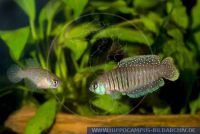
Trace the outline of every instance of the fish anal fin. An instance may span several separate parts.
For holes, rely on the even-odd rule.
[[[151,83],[137,89],[136,89],[130,93],[127,93],[127,97],[128,96],[131,98],[137,98],[145,95],[149,93],[151,93],[155,91],[164,85],[164,81],[161,77],[161,79],[155,81]]]
[[[136,56],[130,57],[123,59],[118,63],[118,67],[122,67],[133,66],[147,64],[154,64],[152,65],[156,64],[160,64],[160,57],[156,55],[139,55],[141,56]]]
[[[24,79],[25,83],[30,90],[34,92],[38,92],[39,90],[36,84],[30,80],[28,79]]]
[[[113,99],[117,99],[116,100],[121,98],[122,96],[122,94],[118,92],[113,92],[111,95]]]

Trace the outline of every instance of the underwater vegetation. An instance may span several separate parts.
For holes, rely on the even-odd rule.
[[[34,117],[28,123],[26,129],[26,133],[39,133],[51,126],[58,111],[85,116],[122,114],[153,114],[157,115],[162,114],[183,114],[187,113],[194,114],[198,112],[200,108],[200,76],[199,72],[200,62],[200,1],[196,0],[194,3],[184,0],[112,0],[108,1],[104,0],[53,0],[45,1],[41,7],[38,7],[39,0],[14,0],[12,4],[19,8],[27,18],[27,23],[14,29],[0,29],[0,53],[7,56],[2,58],[0,76],[0,107],[6,110],[1,112],[3,122],[9,114],[24,105],[33,105],[39,107],[39,109]],[[134,99],[123,95],[120,99],[114,99],[109,95],[98,95],[89,90],[90,83],[103,73],[111,70],[117,66],[118,62],[125,58],[140,55],[157,55],[163,59],[167,57],[172,57],[175,65],[179,71],[180,75],[178,79],[172,82],[165,79],[165,86],[161,87],[156,91],[146,95],[139,107],[135,108],[142,98],[138,98]],[[27,67],[26,63],[27,59],[31,59],[43,69],[48,70],[50,74],[54,74],[61,80],[61,84],[55,89],[46,89],[41,92],[33,91],[26,82],[21,81],[15,84],[11,83],[8,78],[6,73],[10,66],[14,64],[23,69]],[[13,107],[8,106],[15,102]]]

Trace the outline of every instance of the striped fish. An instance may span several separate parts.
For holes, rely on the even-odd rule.
[[[90,84],[89,90],[95,93],[100,94],[110,94],[112,95],[116,93],[120,93],[124,95],[127,95],[132,98],[137,98],[143,96],[156,90],[163,86],[164,86],[164,82],[163,78],[173,81],[177,80],[179,76],[179,72],[175,67],[173,59],[170,57],[165,58],[161,63],[160,61],[160,57],[156,55],[140,55],[142,56],[137,56],[126,58],[122,60],[118,63],[118,67],[113,70],[106,72]]]

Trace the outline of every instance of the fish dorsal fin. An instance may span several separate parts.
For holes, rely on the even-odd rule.
[[[123,59],[118,63],[118,67],[122,67],[133,66],[137,66],[145,64],[160,64],[160,57],[156,55],[139,55],[141,56],[136,56],[130,57]]]
[[[131,92],[126,94],[131,98],[137,98],[145,95],[149,93],[153,93],[151,92],[155,91],[164,85],[164,81],[161,77],[160,79],[150,83],[137,89],[135,89]]]
[[[38,64],[34,59],[29,58],[31,59],[26,59],[25,63],[26,61],[26,68],[40,68],[39,62]]]

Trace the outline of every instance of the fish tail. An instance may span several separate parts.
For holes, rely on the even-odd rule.
[[[7,71],[7,76],[10,81],[14,83],[16,83],[20,82],[23,78],[22,74],[23,70],[17,65],[12,65]]]
[[[163,70],[163,75],[165,76],[162,76],[166,79],[171,80],[169,81],[174,81],[178,79],[179,75],[179,71],[178,70],[174,64],[174,62],[173,58],[169,57],[165,58],[162,62]]]

